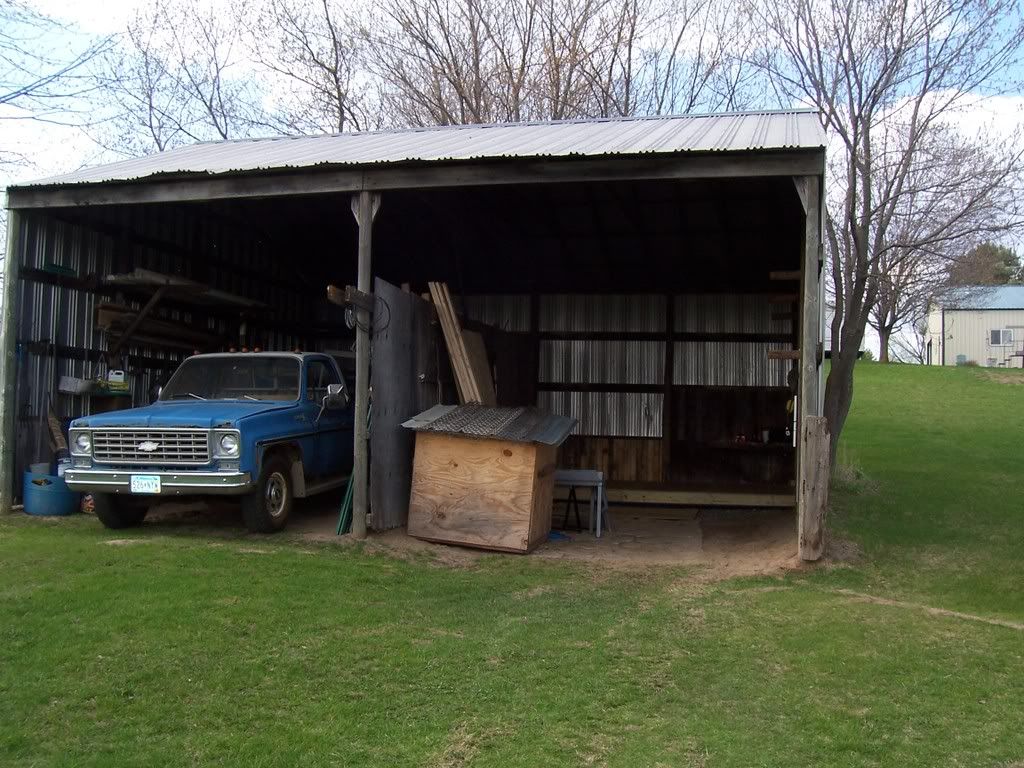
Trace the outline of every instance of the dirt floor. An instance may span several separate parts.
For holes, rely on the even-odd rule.
[[[610,512],[612,528],[597,539],[589,531],[561,530],[528,557],[594,563],[625,569],[659,566],[695,567],[702,577],[714,579],[774,573],[801,566],[797,554],[795,513],[787,510],[749,509],[741,510],[612,506]],[[171,502],[152,509],[146,525],[170,528],[184,526],[221,533],[238,533],[244,530],[236,503],[215,501],[184,504]],[[352,539],[334,535],[341,495],[331,494],[297,503],[287,529],[288,535],[310,541],[350,544]],[[389,552],[399,556],[424,555],[449,565],[470,565],[480,557],[494,553],[424,542],[408,536],[402,529],[369,535],[365,546],[372,550]],[[561,504],[555,514],[556,529],[562,522]]]

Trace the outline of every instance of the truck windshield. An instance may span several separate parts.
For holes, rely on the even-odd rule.
[[[213,357],[196,356],[185,360],[173,375],[160,394],[161,401],[185,399],[210,400],[294,401],[298,399],[300,368],[299,360],[287,357],[262,357],[238,355],[239,356]]]

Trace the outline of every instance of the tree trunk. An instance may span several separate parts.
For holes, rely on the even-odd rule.
[[[879,363],[890,363],[889,345],[890,346],[891,329],[882,327],[878,329],[880,343],[879,352]]]
[[[844,346],[840,351],[833,349],[831,367],[826,383],[824,402],[824,415],[828,422],[829,432],[832,436],[829,447],[831,466],[835,466],[836,455],[840,436],[852,403],[853,391],[853,377],[859,345]]]

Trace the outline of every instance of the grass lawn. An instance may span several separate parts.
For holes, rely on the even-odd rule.
[[[1019,437],[1024,433],[1024,379],[1005,371],[1009,383],[986,378],[982,370],[863,366],[842,455],[850,469],[834,495],[833,530],[861,546],[865,556],[851,565],[712,584],[673,568],[622,573],[515,557],[488,557],[469,568],[454,568],[299,541],[167,532],[156,526],[116,536],[85,516],[57,522],[0,516],[0,765],[65,765],[684,766],[1022,766],[1024,762],[1024,546]],[[926,606],[966,615],[938,614]]]

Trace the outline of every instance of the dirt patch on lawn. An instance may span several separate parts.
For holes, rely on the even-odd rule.
[[[1007,370],[994,370],[989,369],[980,371],[978,374],[981,378],[1000,384],[1015,385],[1024,385],[1024,370],[1011,371]]]
[[[987,624],[1012,629],[1024,633],[1024,623],[967,613],[910,602],[880,597],[845,589],[830,590],[833,594],[840,595],[856,602],[920,611],[932,616],[946,617]]]

